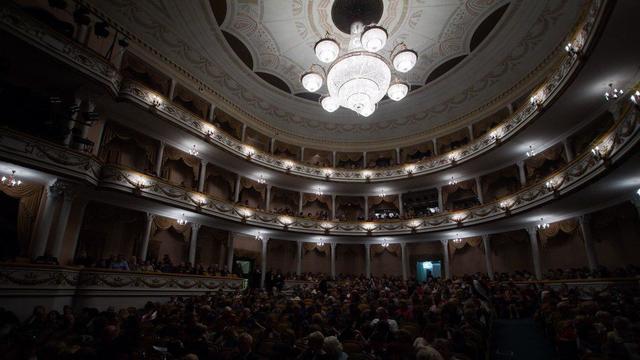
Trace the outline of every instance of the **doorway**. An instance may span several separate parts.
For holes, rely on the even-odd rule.
[[[418,282],[422,282],[426,281],[430,277],[437,278],[441,277],[441,260],[425,260],[416,262],[416,278]]]

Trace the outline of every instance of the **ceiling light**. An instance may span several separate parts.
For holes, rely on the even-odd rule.
[[[340,49],[338,43],[334,40],[328,37],[320,40],[315,44],[314,50],[316,55],[319,60],[325,63],[329,63],[333,61],[338,57]]]
[[[180,218],[176,220],[177,224],[180,225],[184,225],[188,222],[187,221],[185,217],[184,213],[183,213]]]
[[[379,26],[374,25],[366,28],[361,37],[361,41],[362,47],[368,51],[372,52],[376,52],[380,50],[385,46],[387,39],[387,31],[383,28]]]
[[[536,154],[535,150],[534,150],[532,145],[529,145],[529,151],[526,152],[526,156],[528,157],[532,157],[536,155]]]
[[[315,243],[317,244],[316,245],[319,247],[323,247],[325,245],[323,241],[319,241]]]
[[[380,198],[382,198],[386,197],[386,193],[385,193],[384,189],[381,189],[379,195]]]
[[[317,196],[323,196],[323,193],[319,185],[316,189],[315,194]]]
[[[389,245],[390,244],[386,241],[385,241],[380,245],[384,248],[387,248]]]
[[[452,176],[450,180],[448,181],[448,185],[455,185],[457,184],[457,180],[454,180],[456,179]]]
[[[326,95],[320,98],[320,101],[321,105],[325,111],[330,112],[330,113],[336,111],[340,106],[339,101],[337,98]]]
[[[22,184],[22,181],[15,177],[16,170],[12,170],[12,173],[8,176],[2,176],[1,180],[2,184],[8,187],[14,187],[18,186]]]
[[[640,104],[640,91],[636,90],[635,93],[630,96],[630,100],[635,104],[637,105]]]
[[[544,222],[543,218],[540,218],[540,222],[537,226],[538,229],[548,229],[550,225],[549,224]]]
[[[458,235],[459,234],[456,234],[456,238],[452,239],[453,243],[458,244],[462,243],[463,242],[463,238],[462,240]]]
[[[261,236],[261,232],[257,232],[255,236],[255,239],[259,241],[262,241],[263,239],[262,234]]]
[[[195,144],[189,149],[189,154],[193,156],[198,156],[199,153]]]
[[[608,86],[609,88],[604,94],[605,99],[608,101],[612,99],[616,99],[623,94],[623,90],[618,89],[613,87],[614,86],[611,82]]]
[[[266,182],[266,181],[263,175],[262,174],[259,176],[258,183],[261,184],[265,184]]]
[[[360,23],[356,22],[351,27],[351,38],[346,52],[338,57],[341,48],[336,41],[327,37],[320,40],[316,43],[314,50],[319,60],[330,64],[326,72],[319,65],[313,64],[310,70],[301,76],[302,85],[307,91],[314,92],[321,88],[325,77],[329,95],[320,99],[323,109],[329,112],[333,112],[341,106],[350,109],[363,117],[368,117],[375,112],[377,103],[387,94],[391,99],[397,101],[405,97],[409,90],[408,85],[400,83],[391,86],[392,70],[387,59],[376,53],[384,48],[387,38],[387,33],[385,29],[377,25],[373,25],[366,28]],[[406,45],[401,44],[392,51],[392,62],[395,69],[400,72],[407,72],[414,66],[417,60],[417,52],[406,49]],[[401,50],[396,54],[396,48]]]
[[[304,73],[301,77],[301,82],[303,86],[306,90],[310,92],[314,92],[318,90],[322,87],[323,82],[323,78],[318,72],[312,71]]]
[[[405,83],[399,82],[395,83],[390,86],[387,92],[388,97],[393,100],[398,101],[404,98],[407,94],[409,90],[409,86]]]

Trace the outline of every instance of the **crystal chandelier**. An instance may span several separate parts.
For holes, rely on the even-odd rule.
[[[623,95],[623,90],[615,88],[614,87],[612,83],[608,84],[608,89],[604,94],[605,99],[608,101],[612,99],[618,99],[619,96]]]
[[[315,195],[319,197],[324,195],[319,185],[316,189],[315,194]]]
[[[185,225],[187,222],[186,218],[184,214],[184,213],[180,216],[182,217],[176,220],[176,221],[178,225]]]
[[[16,178],[15,174],[16,170],[12,170],[12,173],[8,176],[2,176],[1,180],[2,184],[7,186],[8,187],[14,187],[18,186],[22,184],[22,181]]]
[[[351,25],[351,37],[346,51],[340,56],[341,49],[337,41],[327,36],[316,43],[314,49],[316,55],[319,60],[329,66],[327,72],[319,65],[313,64],[310,70],[301,75],[301,83],[308,92],[316,92],[321,88],[325,79],[328,93],[320,98],[320,105],[328,112],[334,112],[341,106],[352,110],[364,117],[368,117],[375,111],[377,103],[386,95],[395,102],[404,98],[409,90],[409,85],[392,75],[392,67],[399,73],[405,73],[411,70],[415,65],[418,57],[416,52],[407,48],[403,42],[391,49],[391,62],[378,53],[384,48],[388,37],[387,32],[383,27],[375,25],[364,26],[361,22],[356,22]]]
[[[189,149],[189,154],[193,156],[198,156],[199,153],[195,144]]]
[[[541,223],[537,224],[537,228],[541,230],[546,229],[547,229],[551,226],[547,223],[545,223],[543,218],[540,218],[540,222]]]

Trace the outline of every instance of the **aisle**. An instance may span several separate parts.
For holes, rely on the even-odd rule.
[[[511,320],[504,319],[496,320],[493,326],[491,360],[530,360],[555,359],[555,351],[551,342],[546,338],[542,328],[541,328],[530,318],[525,319]]]

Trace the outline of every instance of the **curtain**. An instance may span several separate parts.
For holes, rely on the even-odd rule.
[[[371,246],[371,252],[372,256],[378,256],[382,255],[385,251],[390,253],[395,256],[401,256],[401,245],[399,244],[390,244],[386,247],[381,246],[383,245],[376,244]]]
[[[196,179],[198,178],[198,174],[200,163],[199,159],[194,156],[190,155],[172,147],[166,146],[164,150],[163,160],[163,164],[168,160],[177,160],[181,161],[191,168]]]
[[[152,234],[156,234],[160,230],[171,230],[183,236],[185,243],[189,241],[191,234],[191,224],[187,223],[183,225],[179,225],[175,219],[168,218],[160,216],[154,216],[153,221],[154,229],[152,229]]]
[[[218,169],[210,165],[208,165],[206,171],[206,179],[218,177],[222,179],[229,184],[231,190],[233,191],[235,186],[235,179],[233,179],[234,176],[230,173],[223,170]]]
[[[325,254],[329,252],[330,246],[329,244],[324,244],[323,246],[319,246],[315,243],[303,243],[303,247],[304,253],[305,254],[312,251],[316,251],[320,253]]]
[[[147,159],[150,163],[155,165],[157,149],[157,144],[153,141],[150,140],[143,135],[132,130],[121,127],[108,122],[105,127],[103,135],[101,150],[101,154],[106,157],[106,153],[102,149],[106,149],[110,142],[117,139],[135,144],[138,147],[144,150]]]
[[[21,254],[26,251],[27,247],[30,242],[34,225],[38,212],[44,188],[43,186],[39,185],[22,183],[21,186],[11,187],[0,185],[0,191],[11,197],[19,199],[18,215],[16,224],[18,240],[21,248],[20,250]]]
[[[394,206],[398,207],[398,199],[397,195],[387,195],[383,197],[378,196],[376,197],[370,197],[368,201],[368,205],[371,207],[372,206],[376,206],[385,202]]]
[[[337,153],[336,156],[336,160],[339,161],[351,161],[353,162],[362,161],[363,155],[362,153]]]
[[[564,148],[562,144],[558,144],[526,160],[525,161],[526,168],[528,174],[532,174],[534,171],[536,169],[543,165],[546,160],[559,160],[562,156]]]
[[[477,195],[476,182],[472,179],[465,181],[459,182],[454,185],[443,186],[442,189],[443,200],[443,204],[447,204],[448,196],[460,189],[465,190],[470,190]]]
[[[256,191],[261,194],[262,197],[264,197],[266,192],[266,186],[262,184],[259,184],[249,179],[245,178],[241,178],[241,187],[244,188],[249,189],[253,188]]]
[[[468,245],[472,247],[477,247],[481,245],[482,243],[482,237],[478,236],[478,237],[463,238],[461,242],[448,241],[450,256],[454,255],[456,251],[461,249]]]
[[[538,232],[542,246],[545,247],[549,239],[554,237],[561,231],[567,234],[573,234],[577,230],[579,222],[575,219],[568,219],[566,220],[550,224],[548,229],[540,229]]]
[[[307,204],[317,200],[319,202],[324,204],[329,208],[331,208],[331,200],[330,196],[326,195],[319,196],[315,194],[304,193],[303,196],[303,206]]]

